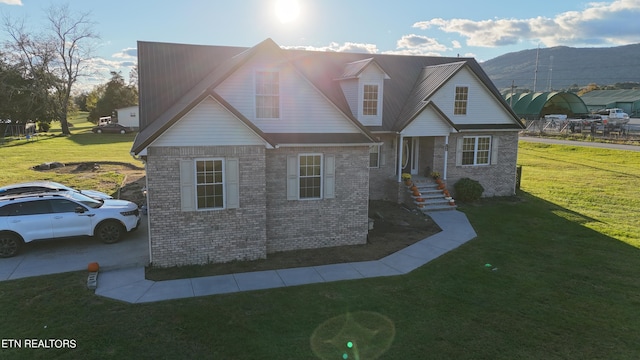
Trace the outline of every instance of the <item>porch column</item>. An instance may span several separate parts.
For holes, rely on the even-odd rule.
[[[443,176],[443,180],[445,180],[446,182],[447,176],[447,171],[448,157],[448,153],[449,137],[447,134],[445,137],[444,153],[444,157]]]
[[[401,182],[402,167],[403,151],[404,146],[403,145],[403,136],[400,134],[398,145],[399,150],[398,151],[397,163],[398,165],[397,178],[397,182]]]

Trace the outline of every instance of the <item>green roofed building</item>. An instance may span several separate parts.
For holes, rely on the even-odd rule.
[[[538,92],[530,93],[517,93],[513,94],[509,93],[503,95],[507,103],[511,106],[513,110],[521,119],[532,120],[536,120],[550,114],[562,114],[571,117],[577,117],[588,114],[589,110],[581,98],[574,93],[564,92]]]
[[[626,90],[594,90],[582,95],[581,98],[582,100],[590,111],[594,111],[606,108],[619,108],[632,117],[640,117],[640,90],[634,89],[635,90],[628,89]]]

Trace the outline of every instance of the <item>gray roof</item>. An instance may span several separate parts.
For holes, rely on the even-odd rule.
[[[604,105],[625,102],[640,102],[640,90],[634,89],[628,89],[624,90],[594,90],[584,94],[580,96],[586,105]]]
[[[214,88],[255,54],[266,52],[274,52],[293,65],[349,119],[361,129],[362,135],[355,137],[370,144],[376,142],[370,131],[397,131],[405,127],[428,103],[428,97],[444,84],[463,67],[468,67],[507,110],[511,110],[486,74],[474,59],[420,56],[327,52],[281,49],[270,38],[251,48],[192,45],[146,42],[138,42],[139,91],[140,103],[140,132],[134,141],[133,152],[138,153],[206,96],[215,95]],[[384,85],[382,126],[364,127],[353,115],[337,79],[354,78],[370,63],[374,63],[389,76]],[[273,145],[279,143],[294,143],[298,137],[262,133],[253,126],[255,132]],[[225,102],[223,106],[235,113],[239,113]],[[249,120],[241,116],[242,121],[251,126]],[[519,123],[515,114],[511,112],[515,123]]]

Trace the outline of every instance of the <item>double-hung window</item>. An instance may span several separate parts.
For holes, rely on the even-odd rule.
[[[454,111],[454,115],[467,115],[468,92],[469,88],[466,86],[457,86],[455,90]]]
[[[322,198],[322,154],[301,154],[298,156],[299,160],[299,199],[318,199]]]
[[[280,117],[280,106],[279,73],[274,71],[258,71],[255,75],[255,86],[256,118],[272,118],[276,119]]]
[[[464,137],[462,144],[462,161],[461,165],[486,165],[490,164],[491,146],[491,136],[478,136],[476,137]]]
[[[205,159],[203,160],[196,160],[196,205],[198,210],[207,209],[220,209],[224,208],[224,164],[223,159]]]
[[[379,168],[380,166],[380,145],[374,145],[376,146],[371,146],[369,152],[369,160],[370,160],[369,164],[369,168]]]
[[[374,116],[378,115],[378,85],[373,84],[364,85],[363,92],[363,115]]]

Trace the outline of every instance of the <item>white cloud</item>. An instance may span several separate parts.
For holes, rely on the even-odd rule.
[[[553,18],[539,16],[534,18],[524,19],[497,19],[477,21],[466,19],[453,19],[447,20],[439,18],[414,23],[413,27],[425,30],[435,28],[448,33],[456,33],[467,39],[466,43],[470,46],[491,47],[506,45],[513,45],[523,41],[540,42],[547,46],[566,45],[578,46],[609,45],[620,45],[640,42],[640,0],[617,0],[606,2],[589,2],[583,10],[565,12],[557,15]]]
[[[282,48],[288,49],[292,49],[314,51],[344,52],[367,53],[374,54],[379,52],[377,45],[373,44],[360,43],[346,42],[341,45],[341,44],[335,42],[331,42],[328,46],[317,47],[313,46],[282,46]]]
[[[137,48],[126,48],[112,55],[112,57],[122,59],[137,59]]]
[[[0,4],[15,5],[21,6],[23,5],[21,0],[0,0]]]
[[[397,49],[408,49],[412,50],[414,49],[421,50],[424,52],[442,52],[448,50],[445,45],[441,44],[435,39],[419,35],[412,34],[408,35],[404,35],[401,39],[397,41]]]
[[[453,40],[452,43],[453,48],[456,49],[462,48],[462,46],[460,42],[456,40]]]

